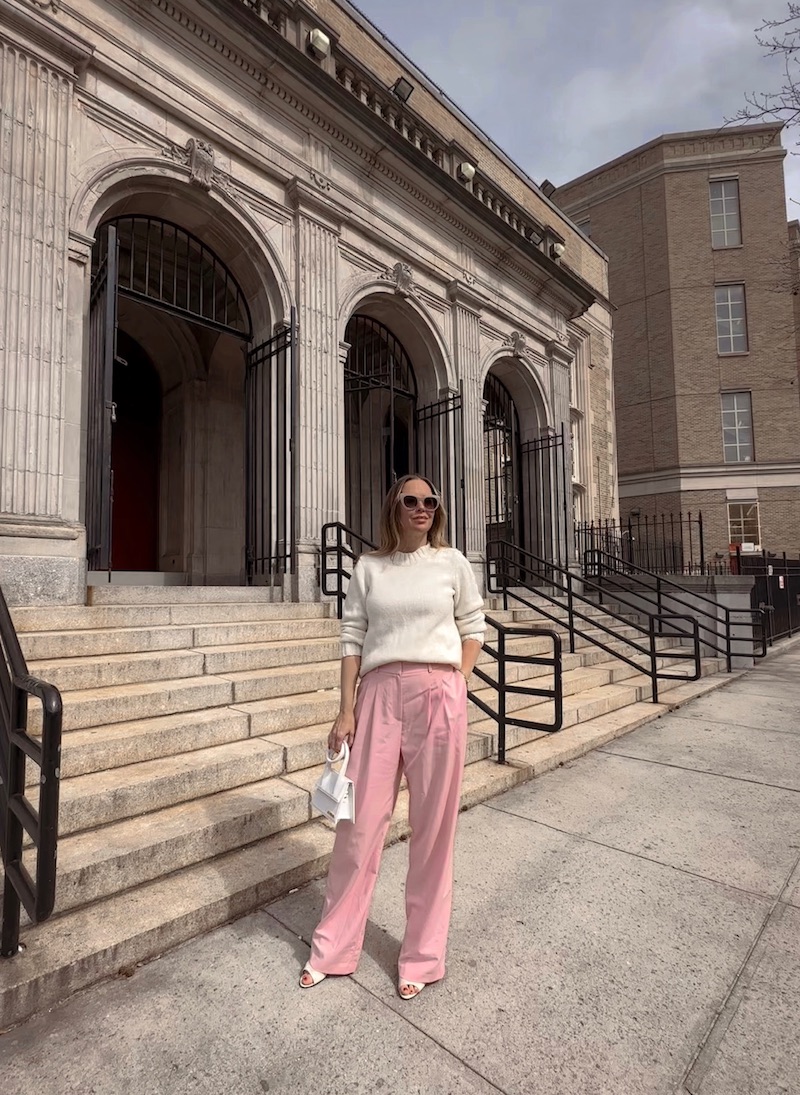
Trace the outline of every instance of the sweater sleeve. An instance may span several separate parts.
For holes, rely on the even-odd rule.
[[[368,624],[366,601],[366,576],[364,564],[358,560],[351,577],[344,605],[341,629],[341,657],[361,655]]]
[[[473,571],[466,557],[459,552],[457,556],[455,588],[455,619],[462,641],[473,640],[483,644],[486,626],[482,599],[478,590]]]

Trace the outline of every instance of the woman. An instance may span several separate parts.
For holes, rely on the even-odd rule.
[[[446,515],[434,485],[422,476],[408,475],[395,482],[384,503],[380,521],[380,548],[358,559],[349,587],[342,623],[341,699],[339,712],[328,737],[328,748],[337,753],[345,739],[352,748],[348,772],[355,785],[356,821],[338,824],[322,915],[299,983],[304,989],[316,985],[329,974],[346,975],[356,971],[383,847],[403,771],[407,777],[411,831],[406,892],[407,925],[398,963],[400,997],[410,999],[443,975],[452,899],[453,848],[465,754],[467,725],[467,680],[477,659],[485,629],[483,604],[468,560],[445,541]],[[362,679],[354,706],[357,677]]]

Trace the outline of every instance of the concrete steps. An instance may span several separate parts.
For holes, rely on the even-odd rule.
[[[25,954],[0,966],[0,1029],[102,977],[241,913],[324,871],[331,846],[330,826],[312,816],[310,793],[324,759],[325,739],[338,707],[338,625],[327,606],[270,603],[268,590],[95,587],[87,608],[14,610],[30,669],[61,687],[65,704],[57,909],[52,922],[24,930]],[[497,734],[494,722],[471,704],[463,805],[472,805],[533,774],[543,755],[585,725],[620,734],[714,683],[718,662],[707,659],[702,665],[709,678],[694,685],[662,681],[662,704],[649,704],[650,681],[633,667],[581,639],[563,658],[564,728],[557,736],[525,728],[508,727],[509,767],[496,765]],[[508,694],[509,714],[544,725],[553,721],[553,704],[543,696]],[[551,684],[548,667],[512,662],[506,680],[535,688]],[[532,656],[549,652],[550,640],[533,635],[509,639],[509,651]],[[490,610],[502,622],[553,627],[529,609]],[[390,838],[408,831],[402,790]],[[474,677],[471,686],[492,707],[494,691]],[[671,667],[670,640],[659,640],[660,664]],[[496,665],[484,651],[478,664],[491,676]],[[619,636],[640,637],[634,628],[613,622]],[[609,642],[631,655],[633,650],[619,637]],[[599,625],[610,620],[600,609],[591,614]],[[537,752],[517,762],[523,749]]]
[[[69,837],[62,844],[65,900],[70,908],[54,921],[30,928],[24,933],[25,951],[18,959],[0,964],[0,1031],[103,978],[131,969],[177,944],[238,917],[326,872],[333,843],[333,830],[321,820],[302,821],[207,860],[201,860],[170,875],[144,881],[150,863],[169,848],[171,856],[184,856],[188,844],[202,845],[211,828],[222,844],[226,824],[241,832],[241,821],[230,821],[225,809],[232,806],[238,818],[234,799],[218,796],[217,812],[198,819],[198,811],[178,807],[150,843],[137,841],[125,864],[118,867],[129,881],[137,877],[144,879],[123,892],[103,897],[103,875],[95,865],[101,855],[117,863],[125,840],[120,836],[111,851],[94,851],[88,842],[68,850]],[[669,704],[634,703],[579,723],[510,751],[505,767],[484,759],[467,766],[462,789],[462,808],[469,808],[589,751],[734,678],[725,675],[674,688]],[[290,783],[288,792],[271,781],[271,791],[246,790],[261,806],[254,810],[254,829],[302,817],[305,792]],[[401,793],[386,843],[392,842],[409,834],[406,796]],[[75,909],[70,902],[79,898],[82,877],[93,902]]]

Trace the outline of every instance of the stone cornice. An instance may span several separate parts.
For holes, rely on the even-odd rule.
[[[779,140],[775,143],[775,127],[755,127],[755,131],[737,133],[735,129],[714,133],[682,134],[669,138],[661,138],[644,147],[564,185],[557,192],[558,199],[569,216],[580,216],[585,207],[667,174],[697,170],[718,172],[739,167],[746,157],[748,163],[761,163],[772,160],[783,160],[786,154]]]
[[[534,224],[533,218],[495,187],[474,194],[438,163],[425,137],[409,139],[410,130],[396,127],[377,110],[368,92],[360,96],[338,78],[332,78],[317,63],[280,34],[270,22],[240,0],[200,0],[204,7],[213,9],[229,19],[229,24],[243,30],[245,25],[252,39],[265,49],[273,62],[278,59],[318,97],[323,85],[325,98],[369,132],[380,134],[383,144],[445,192],[464,216],[457,216],[429,197],[374,154],[374,149],[367,148],[329,121],[272,76],[272,65],[266,71],[243,56],[196,19],[181,8],[172,0],[153,0],[154,6],[177,21],[213,49],[351,151],[370,164],[371,169],[389,178],[477,243],[488,246],[484,236],[468,227],[465,217],[470,217],[502,242],[490,249],[507,257],[509,267],[531,282],[551,282],[553,292],[567,297],[578,315],[602,297],[581,277],[553,260],[520,230],[522,222]],[[359,85],[372,80],[366,73],[359,77]],[[431,129],[419,122],[420,132]],[[509,251],[517,252],[512,260]]]
[[[75,77],[80,76],[91,60],[94,50],[92,45],[61,24],[41,6],[37,8],[24,5],[18,0],[0,0],[0,32],[13,35],[13,41],[36,52],[37,56],[65,74]]]
[[[746,489],[756,490],[779,486],[800,487],[800,461],[778,462],[729,465],[688,466],[645,472],[623,474],[619,475],[619,494],[621,498],[678,491],[705,490]]]

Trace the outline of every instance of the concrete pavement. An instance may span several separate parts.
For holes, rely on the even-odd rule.
[[[124,976],[90,990],[0,1038],[2,1095],[144,1095],[306,1093],[526,1093],[547,1095],[800,1095],[800,644],[716,692],[463,815],[457,840],[456,897],[447,979],[408,1003],[394,994],[394,969],[402,929],[405,844],[387,849],[358,973],[302,992],[295,984],[321,904],[323,882],[317,882]]]

